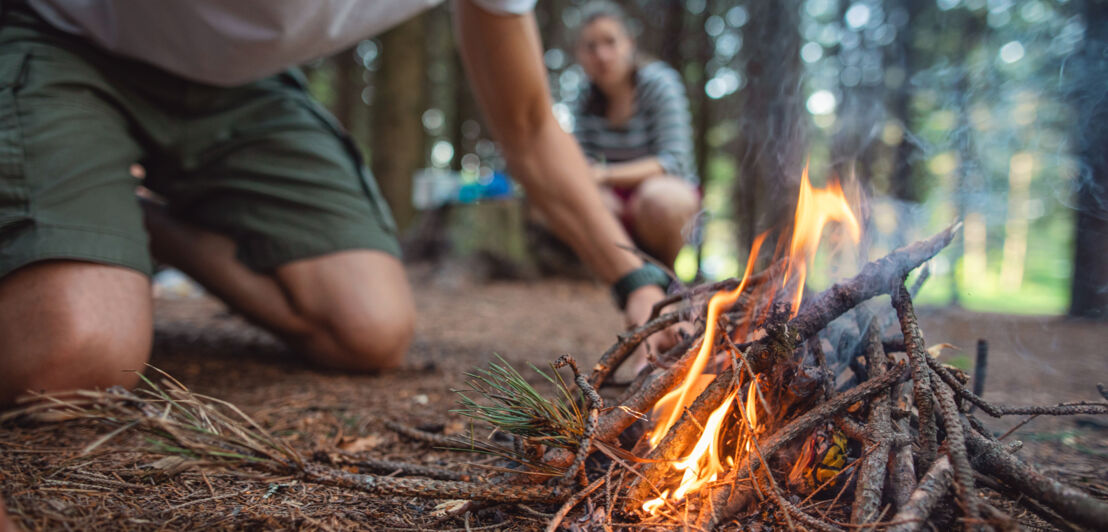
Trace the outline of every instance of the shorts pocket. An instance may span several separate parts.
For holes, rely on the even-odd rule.
[[[25,178],[23,136],[16,93],[23,83],[25,77],[29,53],[24,52],[15,54],[0,54],[0,225],[15,220],[21,220],[27,217],[29,191]]]

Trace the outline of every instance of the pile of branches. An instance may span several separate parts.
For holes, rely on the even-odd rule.
[[[858,275],[805,300],[794,317],[772,310],[755,340],[736,344],[730,332],[760,304],[752,294],[776,275],[773,268],[751,277],[734,307],[722,314],[714,352],[724,354],[727,362],[653,449],[635,448],[634,434],[656,403],[685,377],[705,336],[702,318],[693,334],[667,352],[655,355],[617,400],[605,402],[597,391],[648,336],[693,316],[703,316],[708,295],[740,286],[736,280],[690,288],[657,306],[653,320],[620,336],[586,375],[569,355],[561,357],[547,377],[559,392],[553,399],[538,391],[505,362],[472,373],[460,412],[494,428],[497,438],[451,438],[392,423],[389,427],[407,436],[442,447],[493,454],[506,460],[482,477],[421,465],[315,456],[305,458],[227,402],[195,394],[168,376],[133,392],[117,389],[65,398],[45,396],[39,404],[6,416],[44,415],[85,418],[113,424],[116,429],[91,445],[88,451],[127,429],[144,431],[159,450],[299,477],[304,482],[333,485],[381,496],[412,496],[465,501],[447,510],[446,518],[498,503],[544,503],[560,507],[549,519],[548,530],[557,530],[567,515],[578,510],[587,528],[617,528],[623,523],[675,525],[711,530],[757,511],[792,528],[819,530],[869,529],[912,530],[955,523],[967,528],[1015,528],[1016,521],[979,495],[981,485],[999,491],[1061,529],[1101,528],[1108,524],[1108,503],[1042,474],[1016,456],[1018,444],[1002,444],[970,413],[976,408],[994,417],[1108,413],[1108,393],[1101,389],[1102,401],[1018,407],[989,403],[967,387],[968,378],[930,354],[917,323],[906,277],[949,244],[957,227],[952,227],[932,237],[897,250],[863,267]],[[639,511],[644,500],[658,496],[672,474],[670,465],[688,452],[711,412],[759,379],[779,384],[783,368],[816,373],[815,386],[788,410],[759,396],[766,428],[754,434],[751,451],[738,459],[724,475],[677,505],[669,502],[656,517]],[[799,500],[791,479],[780,479],[772,466],[793,461],[800,443],[831,426],[861,446],[860,456]],[[817,335],[838,317],[858,319],[860,355],[850,365],[853,376],[837,390],[838,377],[827,363]],[[880,295],[889,294],[902,332],[897,339],[882,338],[877,322],[859,305]],[[806,501],[830,490],[835,498],[822,512],[813,513]],[[563,381],[556,369],[570,367],[574,386]],[[348,465],[394,474],[350,473]],[[675,303],[682,308],[663,314],[659,310]]]

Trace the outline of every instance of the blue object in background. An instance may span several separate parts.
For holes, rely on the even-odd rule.
[[[511,183],[507,175],[496,170],[485,184],[479,181],[465,184],[459,188],[456,200],[459,203],[471,203],[483,200],[494,199],[499,199],[512,197],[512,192]]]
[[[461,173],[440,169],[421,169],[413,175],[412,204],[419,210],[431,209],[447,204],[464,204],[487,200],[509,199],[517,195],[508,175],[500,171],[493,171],[485,174],[484,178],[463,177]]]

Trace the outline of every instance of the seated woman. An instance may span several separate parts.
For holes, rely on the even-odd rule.
[[[576,43],[576,57],[590,81],[576,113],[574,133],[583,150],[593,161],[593,174],[610,205],[640,247],[670,267],[685,242],[685,232],[699,209],[699,194],[692,156],[691,121],[684,86],[678,73],[661,61],[643,59],[638,55],[621,8],[606,1],[587,5]]]

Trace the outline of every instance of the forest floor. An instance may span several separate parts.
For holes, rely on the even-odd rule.
[[[452,411],[467,371],[487,365],[497,353],[541,386],[525,363],[543,367],[567,352],[588,368],[611,343],[623,323],[603,287],[591,282],[553,280],[480,284],[413,270],[413,282],[420,319],[408,360],[401,370],[373,375],[349,375],[313,369],[210,298],[157,300],[154,364],[195,391],[231,402],[307,456],[340,448],[367,457],[441,466],[481,462],[485,457],[443,450],[399,436],[384,426],[387,419],[445,434],[466,434],[466,420]],[[438,501],[414,498],[384,498],[219,466],[171,467],[137,435],[123,434],[85,456],[80,450],[111,429],[87,421],[47,424],[19,423],[0,426],[0,491],[14,520],[29,529],[191,529],[202,528],[303,529],[541,529],[557,505],[508,505],[489,508],[464,517],[442,518],[432,515]],[[1011,404],[1044,403],[1097,398],[1096,383],[1108,381],[1108,326],[1056,318],[978,314],[955,309],[921,309],[921,327],[929,344],[946,342],[966,349],[944,358],[972,357],[977,338],[988,338],[990,350],[985,398]],[[1108,418],[1088,416],[1037,419],[1014,434],[1026,444],[1020,455],[1040,468],[1108,499]],[[1020,421],[1016,418],[984,419],[990,429],[1001,433]]]

